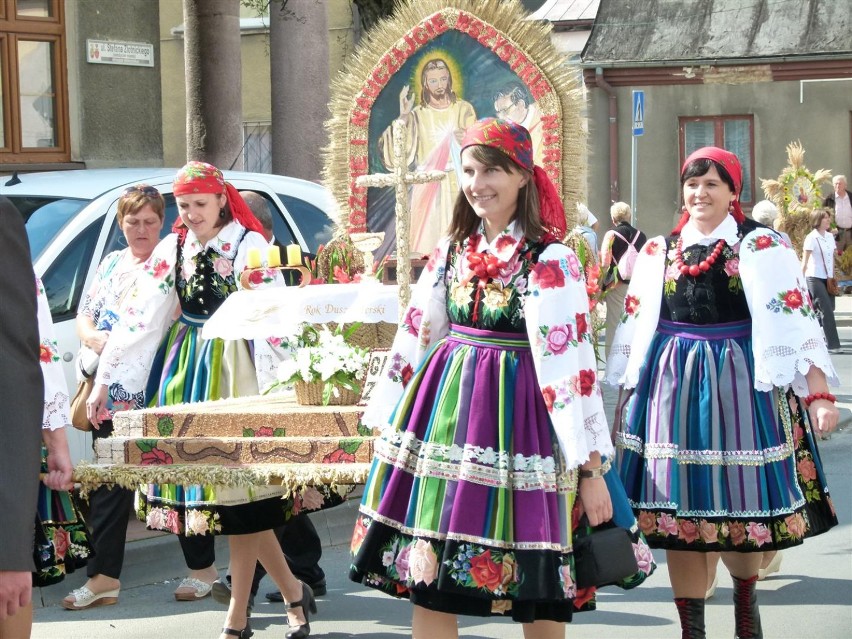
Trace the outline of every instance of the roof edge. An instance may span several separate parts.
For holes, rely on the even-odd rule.
[[[735,65],[749,65],[772,64],[788,62],[801,62],[824,61],[852,59],[852,51],[835,53],[790,55],[781,56],[722,58],[663,59],[659,60],[639,61],[580,61],[580,67],[589,69],[602,68],[624,68],[697,66],[704,65],[716,66]]]

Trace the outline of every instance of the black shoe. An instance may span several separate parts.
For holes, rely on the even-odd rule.
[[[231,628],[225,627],[222,628],[222,632],[227,635],[234,636],[240,639],[248,639],[254,635],[247,620],[245,628],[241,630],[236,630]]]
[[[326,579],[324,578],[313,584],[309,584],[314,596],[319,597],[325,596],[327,593]],[[274,591],[265,594],[266,599],[270,601],[279,603],[283,602],[283,597],[280,591]]]
[[[288,609],[301,608],[306,623],[296,626],[290,626],[290,630],[285,635],[285,639],[304,639],[310,635],[310,614],[317,614],[317,606],[311,589],[307,584],[300,582],[302,586],[302,596],[300,600],[288,604]]]
[[[231,592],[231,586],[228,580],[222,579],[218,579],[212,584],[211,597],[217,602],[226,606],[230,606]],[[250,616],[253,609],[255,596],[254,593],[250,593],[247,609],[247,616]]]

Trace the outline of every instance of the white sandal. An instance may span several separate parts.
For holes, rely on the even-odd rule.
[[[88,587],[84,586],[74,590],[62,601],[63,607],[68,610],[80,610],[88,608],[109,605],[113,605],[117,603],[120,589],[116,589],[97,593],[92,592]],[[69,598],[73,597],[73,601]]]
[[[196,578],[186,577],[182,581],[174,593],[176,601],[194,601],[206,597],[211,593],[212,585]],[[177,592],[182,589],[192,589],[188,592]]]
[[[758,568],[758,580],[761,581],[765,579],[769,575],[778,572],[781,564],[782,556],[780,551],[776,551],[776,553],[768,565],[764,568]]]

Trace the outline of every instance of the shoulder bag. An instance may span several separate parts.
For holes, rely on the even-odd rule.
[[[72,399],[70,404],[71,420],[72,425],[77,429],[83,431],[91,431],[93,427],[87,416],[86,401],[92,390],[94,383],[94,375],[90,375],[79,382],[76,392]]]
[[[818,248],[819,248],[824,267],[826,274],[826,287],[828,294],[835,297],[840,295],[840,289],[836,278],[828,276],[827,264],[825,260],[820,238],[816,238]]]

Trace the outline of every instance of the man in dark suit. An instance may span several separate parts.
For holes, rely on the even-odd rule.
[[[0,437],[4,443],[0,447],[0,511],[3,521],[0,527],[0,636],[9,619],[18,614],[27,615],[31,609],[34,531],[40,464],[41,429],[44,397],[43,380],[40,365],[35,281],[24,223],[21,215],[8,199],[0,196],[0,270],[3,281],[0,305],[0,351],[4,360],[0,366]]]

